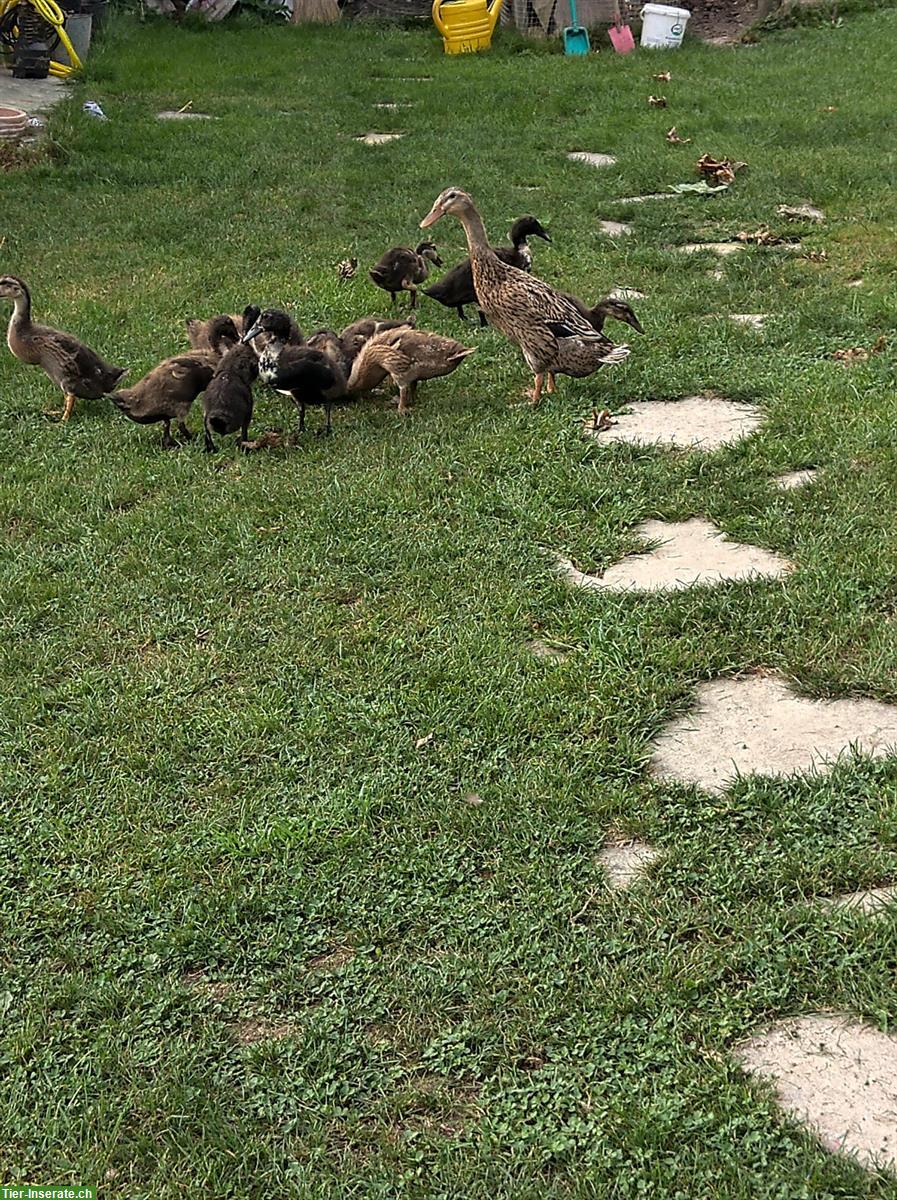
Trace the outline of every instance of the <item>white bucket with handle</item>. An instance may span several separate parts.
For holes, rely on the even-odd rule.
[[[686,25],[691,15],[690,11],[682,8],[650,3],[644,6],[641,13],[643,21],[640,42],[641,47],[670,49],[681,47]]]

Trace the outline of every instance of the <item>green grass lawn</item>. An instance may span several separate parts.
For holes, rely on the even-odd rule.
[[[334,437],[252,456],[159,450],[159,431],[130,425],[110,404],[81,402],[67,428],[41,415],[60,400],[41,373],[0,355],[2,917],[0,1182],[99,1182],[102,1196],[167,1197],[750,1198],[897,1197],[897,1183],[829,1156],[738,1074],[727,1048],[774,1015],[843,1007],[886,1029],[897,1019],[897,923],[836,919],[807,900],[897,877],[897,775],[892,764],[849,763],[816,781],[744,780],[720,797],[652,783],[643,768],[652,737],[708,677],[757,666],[779,669],[811,695],[897,698],[897,471],[892,348],[851,370],[826,358],[837,347],[871,343],[896,325],[892,9],[733,50],[687,45],[680,53],[573,60],[502,37],[490,55],[447,59],[433,31],[113,25],[81,90],[54,115],[55,162],[0,176],[2,267],[30,281],[38,316],[75,331],[137,376],[184,345],[183,319],[258,303],[290,306],[306,330],[389,308],[365,272],[388,246],[416,241],[418,222],[448,183],[471,190],[496,241],[527,210],[550,226],[554,244],[534,243],[538,274],[593,301],[617,284],[647,292],[628,363],[584,381],[566,380],[536,411],[518,403],[530,376],[516,348],[427,302],[422,322],[479,348],[453,377],[422,387],[418,408],[404,422],[381,400],[339,411]],[[550,551],[600,570],[633,546],[638,521],[698,516],[797,561],[787,582],[739,584],[652,598],[570,592],[552,574]],[[591,410],[708,389],[759,404],[767,421],[751,440],[710,456],[602,446],[579,435]],[[690,179],[703,151],[748,162],[727,195],[626,206],[613,200]],[[643,836],[664,855],[632,892],[609,894],[596,857],[611,829]],[[767,224],[827,258],[752,247],[724,262],[670,248]],[[782,227],[775,205],[807,200],[827,211],[824,227]],[[289,400],[259,393],[254,430],[293,422]],[[777,493],[770,477],[806,465],[825,471],[809,492]],[[463,256],[462,229],[447,219],[434,230],[446,263]],[[189,103],[217,121],[161,124],[154,113]],[[599,171],[566,160],[569,149],[612,152],[619,164]],[[615,244],[596,230],[599,217],[633,221],[635,233]],[[526,647],[537,635],[569,650],[563,662],[537,659]],[[368,130],[404,130],[404,140],[375,149],[352,140]],[[723,319],[731,312],[772,314],[762,335]],[[661,69],[672,70],[665,111],[646,104]],[[362,264],[354,282],[339,282],[335,265],[351,254]],[[100,100],[108,123],[81,114],[83,98]],[[665,142],[672,123],[691,145]]]

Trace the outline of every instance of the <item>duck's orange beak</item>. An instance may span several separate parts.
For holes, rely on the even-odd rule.
[[[424,219],[420,223],[420,229],[428,228],[436,223],[441,217],[443,213],[438,200]]]

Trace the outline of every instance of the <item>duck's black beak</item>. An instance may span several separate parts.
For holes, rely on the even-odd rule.
[[[538,236],[550,244],[552,240],[548,232],[541,226],[540,229],[536,232],[536,236]]]
[[[243,343],[249,343],[262,332],[262,324],[257,320],[246,332],[244,332],[240,340]]]
[[[630,308],[624,320],[638,333],[643,334],[644,332],[643,328],[635,313]]]

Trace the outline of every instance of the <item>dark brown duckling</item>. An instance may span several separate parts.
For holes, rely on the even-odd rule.
[[[38,325],[32,321],[30,292],[23,280],[11,275],[0,276],[0,296],[14,301],[14,310],[9,324],[7,341],[12,354],[25,364],[39,366],[64,393],[64,405],[61,416],[62,423],[68,421],[74,408],[76,398],[96,400],[112,390],[128,369],[113,366],[71,334],[50,327]]]
[[[335,361],[321,350],[306,346],[299,347],[289,346],[286,341],[288,327],[286,314],[278,310],[267,310],[261,313],[256,323],[243,334],[243,342],[256,338],[261,331],[269,335],[269,341],[259,358],[259,375],[262,381],[284,394],[292,396],[299,411],[299,433],[305,431],[305,410],[308,405],[325,407],[326,416],[325,434],[332,433],[332,409],[335,404],[348,402],[345,373]]]
[[[440,279],[428,288],[422,293],[449,308],[455,308],[460,318],[465,320],[464,305],[477,303],[471,262],[469,258],[447,271]],[[527,240],[530,236],[537,236],[550,243],[551,238],[538,219],[531,215],[519,218],[512,226],[509,232],[511,246],[500,246],[493,249],[501,261],[528,272],[532,270],[532,253]],[[481,327],[487,323],[481,310],[479,316]]]
[[[581,299],[571,294],[565,293],[566,298],[586,317],[597,332],[602,332],[606,318],[611,318],[629,325],[641,335],[644,331],[635,313],[628,303],[609,297],[605,298],[592,307],[587,306]]]
[[[241,342],[226,352],[216,366],[203,397],[205,445],[206,452],[214,452],[217,448],[211,434],[225,435],[239,431],[241,436],[238,444],[242,450],[247,448],[249,425],[252,419],[254,403],[252,386],[259,373],[259,359],[252,346]]]
[[[364,344],[376,334],[387,330],[409,326],[414,327],[416,320],[416,314],[412,313],[404,320],[386,320],[375,317],[367,317],[359,319],[343,329],[339,336],[350,362],[354,361]]]
[[[178,444],[171,434],[171,422],[176,421],[181,437],[191,441],[192,435],[186,425],[186,418],[194,401],[210,382],[217,363],[224,352],[240,340],[231,317],[221,316],[213,320],[209,336],[212,348],[171,357],[160,363],[132,387],[110,393],[108,398],[131,420],[139,424],[163,423],[162,448],[167,449],[177,448]]]
[[[185,323],[190,344],[193,349],[214,352],[211,340],[211,333],[216,323],[222,317],[214,317],[206,319],[188,318]],[[242,314],[229,314],[229,318],[234,324],[239,339],[247,328],[256,321],[260,310],[257,305],[247,305]],[[289,345],[304,345],[304,336],[296,321],[289,316],[290,326]],[[255,349],[259,352],[264,348],[264,339],[261,337],[254,342]],[[229,347],[221,344],[218,353],[223,354]]]
[[[417,285],[423,282],[428,276],[430,262],[437,266],[442,266],[442,261],[438,255],[435,243],[428,239],[419,243],[414,250],[407,247],[396,247],[386,252],[380,260],[369,272],[369,277],[377,286],[390,293],[393,305],[395,305],[399,291],[408,291],[411,295],[411,308],[415,308],[417,304]]]
[[[351,358],[339,334],[331,329],[321,329],[310,335],[305,343],[307,347],[321,352],[334,363],[343,374],[347,375],[351,367]]]

